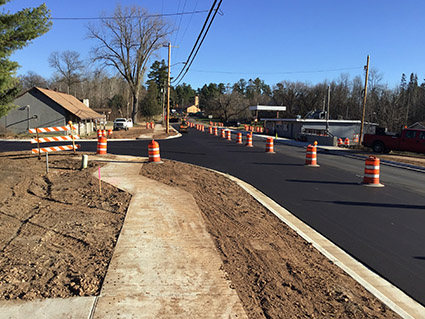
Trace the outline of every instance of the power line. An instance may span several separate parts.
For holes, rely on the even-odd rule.
[[[184,12],[171,13],[159,14],[153,14],[145,16],[143,17],[159,17],[176,16],[180,16],[184,15],[204,13],[210,11],[208,10],[196,10],[198,11]],[[116,19],[116,17],[109,16],[107,17],[54,17],[50,19],[52,20],[93,20],[112,19]],[[127,17],[123,17],[123,19],[128,18],[139,18],[142,16],[125,16]]]
[[[288,74],[292,74],[313,73],[321,73],[326,72],[341,71],[359,69],[363,69],[363,66],[359,67],[353,67],[334,69],[313,70],[295,71],[270,72],[242,72],[220,71],[198,70],[191,70],[192,72],[207,73],[228,74],[233,74],[250,75],[254,74],[263,75],[273,75]]]
[[[218,3],[217,7],[215,10],[214,8],[217,2],[217,0],[215,0],[206,19],[202,29],[189,56],[185,64],[179,74],[175,79],[173,82],[174,82],[178,80],[179,81],[175,84],[178,85],[187,73],[195,58],[213,22],[216,15],[219,10],[222,0]],[[208,22],[209,18],[211,15],[212,11],[215,11],[214,14],[211,19],[205,32],[204,34],[205,27]],[[200,42],[199,41],[199,40],[202,35],[202,38]],[[193,52],[194,54],[192,58],[192,56]]]
[[[176,79],[180,77],[189,61],[193,53],[194,52],[200,38],[201,37],[207,23],[214,7],[217,1],[218,0],[214,0],[214,2],[210,9],[206,19],[201,30],[195,43],[187,59],[185,64],[176,78]]]
[[[193,14],[192,14],[189,19],[189,20],[188,24],[187,24],[184,32],[180,40],[181,41],[182,41],[185,35],[192,20],[193,16]],[[198,3],[199,0],[196,0],[196,1],[195,5],[194,10],[196,10]],[[178,46],[180,42],[177,42],[177,44]]]

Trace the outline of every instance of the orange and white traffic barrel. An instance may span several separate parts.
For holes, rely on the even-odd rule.
[[[247,136],[247,141],[246,146],[249,147],[253,147],[252,137],[252,133],[248,133]]]
[[[363,185],[367,186],[376,187],[383,187],[384,185],[380,183],[380,159],[374,156],[370,156],[366,159],[365,164],[364,177],[363,181]]]
[[[344,142],[344,146],[346,147],[350,147],[350,142],[349,138],[345,138]]]
[[[108,129],[108,136],[112,136],[113,132],[113,130],[112,129]]]
[[[273,138],[269,137],[266,140],[266,148],[265,152],[268,153],[275,153],[274,151],[274,147]]]
[[[107,137],[107,131],[106,130],[102,130],[102,135],[103,137]]]
[[[102,136],[98,138],[97,149],[97,154],[102,155],[106,155],[107,153],[107,138],[103,136]]]
[[[231,131],[229,130],[226,131],[226,136],[227,140],[231,140]]]
[[[353,137],[353,142],[358,144],[359,142],[359,134],[354,134]]]
[[[221,129],[221,137],[224,138],[225,138],[225,129]]]
[[[210,125],[209,130],[209,134],[213,134],[213,129]]]
[[[311,145],[311,144],[307,146],[306,155],[305,165],[311,167],[319,167],[319,165],[317,163],[317,150],[316,145]]]
[[[150,128],[150,124],[148,121],[146,124],[146,129],[149,129]]]
[[[98,139],[103,136],[102,132],[103,131],[99,129],[98,131],[97,129],[97,135]]]
[[[203,125],[201,125],[201,132],[204,132],[205,130],[205,126]]]
[[[155,123],[153,121],[149,124],[151,124],[151,128],[154,129]]]
[[[218,136],[218,128],[216,127],[214,127],[214,135],[217,136]]]
[[[159,143],[154,140],[152,140],[148,145],[148,150],[149,162],[158,163],[160,163],[161,162],[160,153]]]
[[[344,144],[342,138],[338,138],[337,143],[338,147],[340,147],[344,146]]]
[[[242,133],[238,132],[237,135],[237,141],[236,139],[237,144],[242,144]]]

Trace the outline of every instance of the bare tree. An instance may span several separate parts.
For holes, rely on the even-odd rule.
[[[36,73],[32,71],[28,71],[27,74],[20,76],[19,79],[23,90],[27,90],[30,89],[35,86],[42,87],[47,87],[48,83],[46,79]]]
[[[82,73],[84,69],[84,65],[80,58],[80,54],[75,51],[65,51],[61,53],[56,51],[51,53],[48,60],[51,67],[56,70],[59,75],[63,80],[67,87],[67,93],[70,94],[70,87],[74,84],[82,82]]]
[[[237,92],[232,92],[231,93],[229,89],[227,93],[221,94],[213,100],[212,107],[213,105],[213,110],[211,110],[213,114],[221,118],[226,124],[231,118],[249,117],[249,114],[247,114],[249,105],[249,101]]]
[[[165,44],[166,38],[170,33],[168,26],[164,20],[157,16],[155,17],[149,16],[147,11],[138,7],[125,8],[117,7],[112,18],[105,17],[101,18],[101,24],[99,29],[92,25],[88,27],[89,33],[87,37],[98,40],[99,45],[92,50],[94,61],[101,61],[105,67],[112,67],[116,69],[123,78],[127,81],[132,97],[132,118],[135,123],[137,120],[137,108],[139,100],[140,90],[147,63],[154,52]]]

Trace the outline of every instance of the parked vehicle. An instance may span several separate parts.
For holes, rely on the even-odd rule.
[[[128,123],[127,119],[123,118],[116,118],[113,123],[113,129],[116,130],[122,130],[120,129],[129,130]]]
[[[131,118],[127,118],[126,121],[127,119],[127,126],[128,128],[132,128],[133,126],[133,122]]]
[[[415,152],[420,153],[425,153],[425,130],[415,129],[409,129],[404,129],[398,134],[382,132],[378,132],[377,134],[365,134],[363,140],[362,144],[366,147],[372,148],[374,152],[388,152],[392,150],[405,151]]]

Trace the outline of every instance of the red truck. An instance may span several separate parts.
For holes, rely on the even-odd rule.
[[[425,153],[425,130],[417,129],[409,129],[407,128],[402,130],[400,134],[388,133],[383,132],[376,134],[365,134],[363,140],[362,144],[366,147],[372,148],[374,152],[388,152],[392,150],[405,151],[420,153]]]

